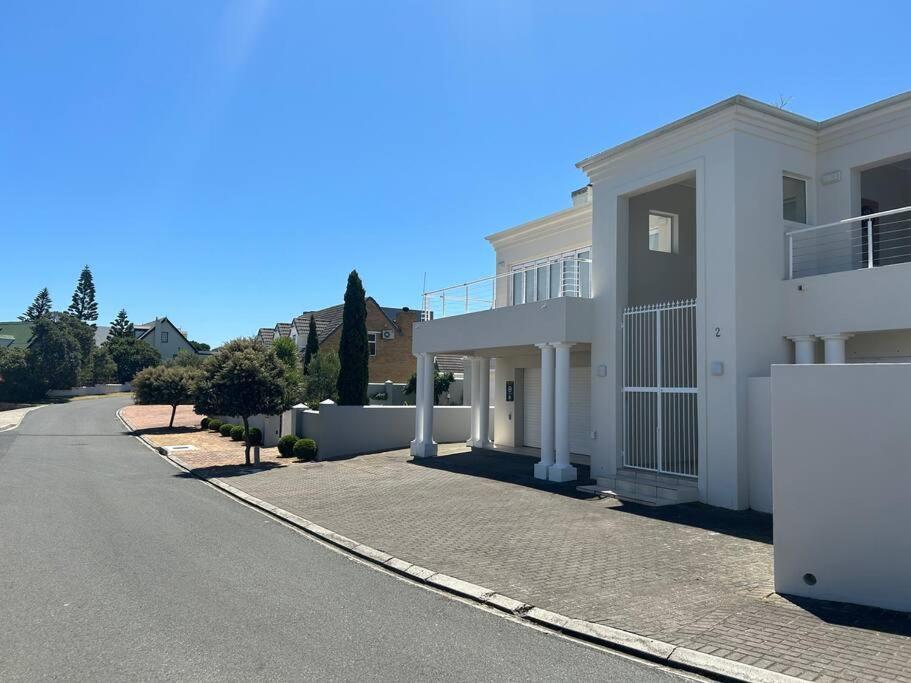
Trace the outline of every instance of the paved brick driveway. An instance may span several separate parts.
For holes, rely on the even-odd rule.
[[[288,465],[259,471],[224,466],[238,458],[195,452],[180,458],[205,475],[221,477],[250,494],[380,550],[553,611],[639,633],[704,652],[812,680],[911,681],[911,616],[814,601],[798,603],[773,594],[770,518],[754,513],[734,513],[695,504],[656,509],[580,496],[571,485],[541,484],[530,477],[532,459],[498,453],[470,453],[461,445],[443,445],[436,460],[413,462],[405,450],[322,463],[282,462]]]

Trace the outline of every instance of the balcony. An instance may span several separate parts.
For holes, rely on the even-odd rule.
[[[793,279],[911,262],[911,206],[899,208],[842,220],[832,223],[793,230],[787,233],[788,265],[789,279]]]
[[[422,300],[422,320],[426,321],[484,311],[506,306],[542,302],[552,299],[567,297],[574,298],[591,298],[591,259],[586,256],[592,252],[588,249],[571,255],[561,255],[538,260],[515,268],[507,272],[436,290],[424,292]]]

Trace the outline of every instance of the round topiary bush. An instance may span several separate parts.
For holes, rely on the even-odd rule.
[[[230,437],[234,425],[229,424],[225,423],[220,426],[219,431],[221,435],[226,437]]]
[[[303,461],[315,460],[318,453],[317,443],[312,439],[308,438],[303,438],[296,441],[293,448],[293,455]]]
[[[232,440],[237,441],[242,441],[244,438],[244,429],[242,425],[235,425],[231,427],[230,434]]]
[[[251,428],[249,431],[249,442],[251,446],[260,446],[262,443],[262,431],[256,428]]]
[[[294,446],[297,440],[296,436],[289,434],[281,437],[277,446],[279,453],[281,457],[291,457],[294,453]]]
[[[207,426],[210,430],[218,432],[223,423],[219,420],[215,419],[210,419]]]
[[[205,430],[206,429],[208,428],[209,421],[209,417],[203,417],[200,422],[201,429]]]

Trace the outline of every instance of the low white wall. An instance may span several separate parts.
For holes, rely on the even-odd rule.
[[[269,447],[276,446],[281,435],[281,422],[282,418],[280,415],[272,416],[257,415],[249,418],[249,427],[258,429],[262,432],[263,438],[263,447]],[[231,416],[216,416],[221,422],[235,425],[239,425],[243,424],[243,419]]]
[[[750,508],[765,513],[771,513],[773,509],[771,445],[771,377],[753,377],[747,379],[747,443],[749,463],[750,499]]]
[[[777,365],[772,367],[772,445],[773,461],[775,585],[777,592],[911,611],[911,509],[907,490],[911,479],[911,422],[908,418],[908,407],[911,403],[911,364],[849,364],[845,365]]]
[[[130,383],[122,384],[98,384],[91,386],[76,387],[64,390],[49,390],[46,395],[51,398],[64,398],[93,395],[103,395],[124,392],[128,392],[132,390]]]
[[[415,406],[351,406],[321,405],[319,411],[297,410],[296,428],[298,436],[312,438],[318,442],[320,460],[325,459],[408,447],[414,437],[415,417]],[[470,406],[434,406],[434,439],[439,443],[466,441],[468,435]]]

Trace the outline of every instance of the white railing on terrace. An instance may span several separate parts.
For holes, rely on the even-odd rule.
[[[793,279],[829,273],[911,262],[911,207],[903,207],[822,225],[792,230],[787,233],[789,269],[789,278]]]
[[[424,292],[422,302],[422,320],[428,320],[493,309],[497,306],[497,293],[501,292],[502,300],[501,305],[509,305],[534,302],[560,297],[591,298],[591,259],[572,257],[556,257],[538,261],[525,267],[440,289]]]

